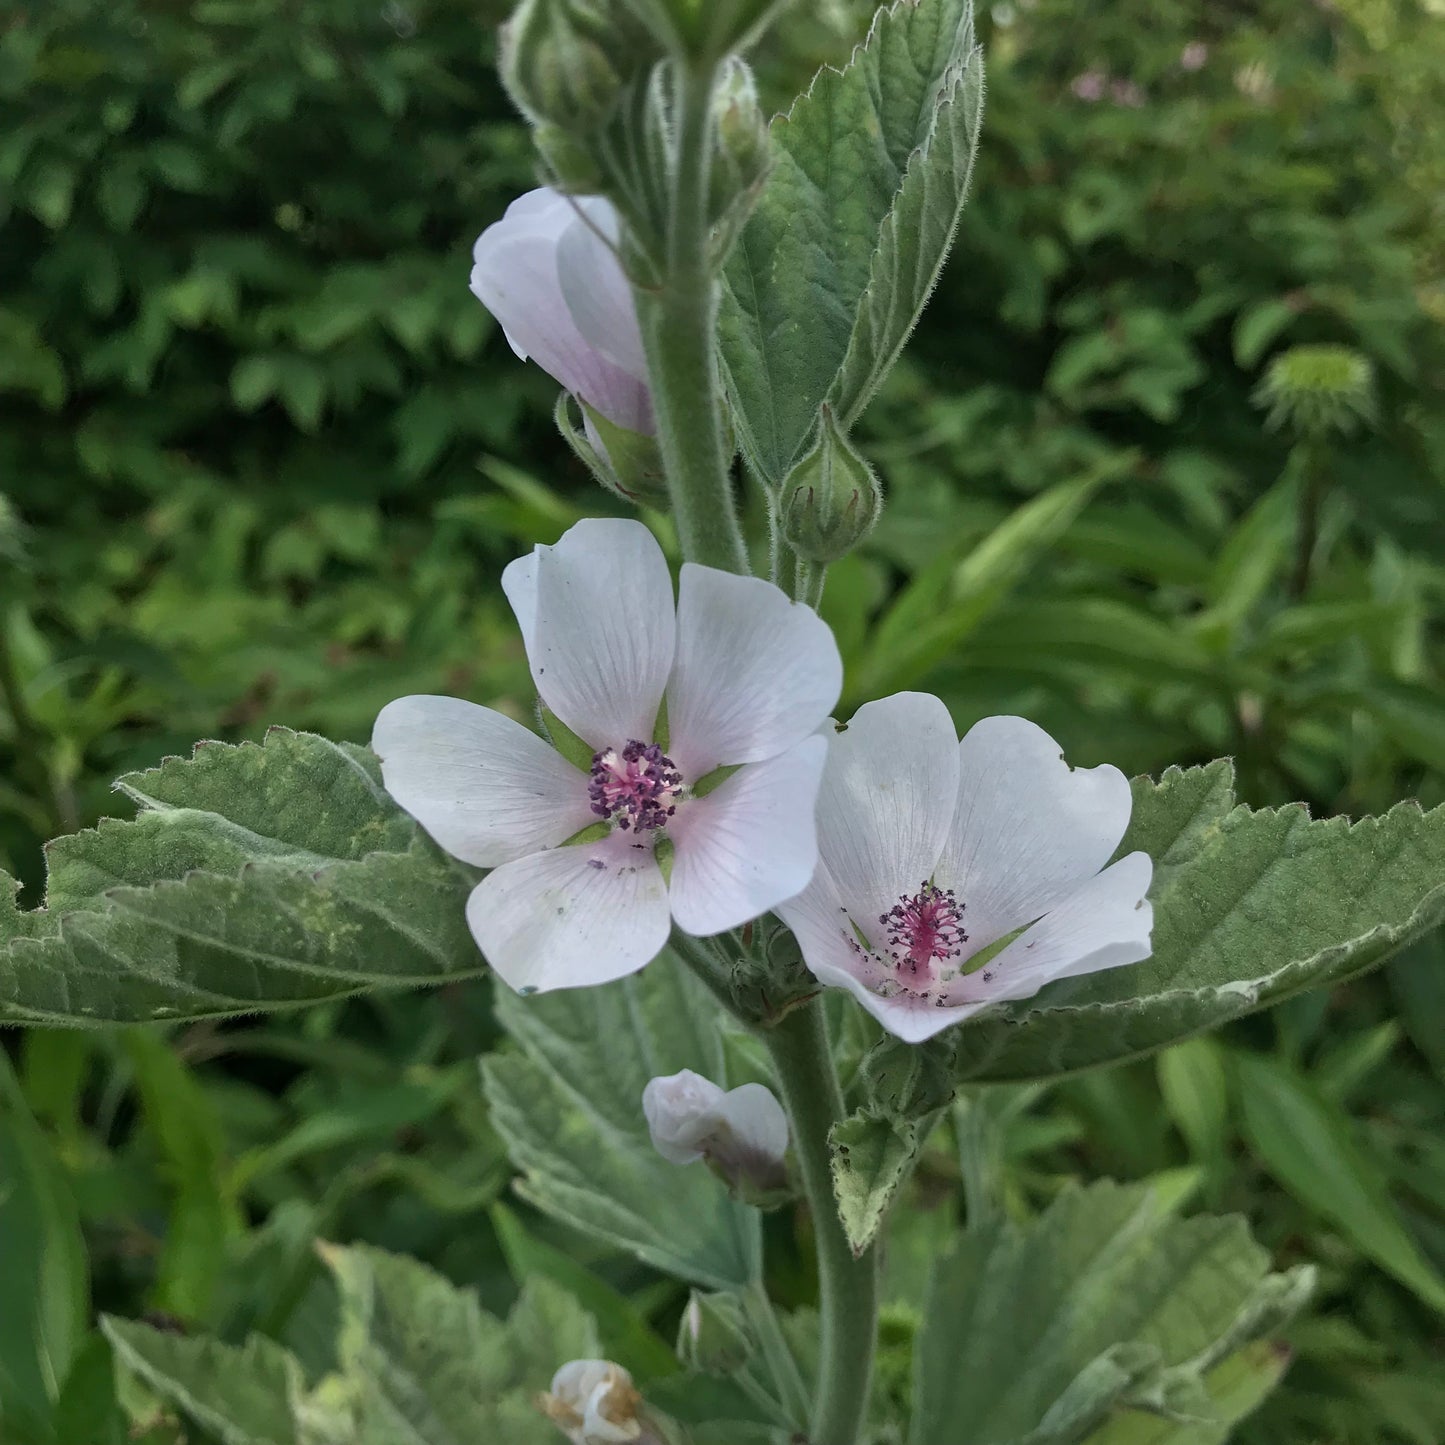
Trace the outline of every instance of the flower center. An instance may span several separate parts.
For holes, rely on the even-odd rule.
[[[931,882],[924,882],[915,895],[901,896],[897,904],[878,918],[887,932],[887,943],[883,951],[906,981],[933,982],[937,972],[936,965],[949,963],[957,958],[968,938],[962,924],[963,905],[958,903],[952,890],[942,889]]]
[[[639,832],[661,828],[674,813],[683,778],[675,765],[656,743],[646,743],[633,739],[621,751],[611,748],[597,752],[593,758],[588,790],[592,812],[600,818],[615,822],[619,829]]]

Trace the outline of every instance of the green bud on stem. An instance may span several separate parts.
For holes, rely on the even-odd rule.
[[[882,508],[881,488],[870,466],[848,439],[827,404],[821,406],[817,440],[785,479],[780,493],[779,516],[783,537],[801,559],[823,565],[837,560],[853,549],[875,526]]]
[[[514,101],[535,124],[550,124],[569,134],[583,133],[610,119],[622,87],[622,78],[603,47],[578,27],[569,0],[524,0],[502,31],[501,75]]]

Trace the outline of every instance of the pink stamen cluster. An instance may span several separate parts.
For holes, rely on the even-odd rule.
[[[952,890],[942,889],[931,882],[924,882],[915,896],[901,896],[897,904],[878,918],[887,931],[888,943],[884,950],[900,974],[915,980],[931,982],[936,972],[934,965],[952,962],[969,938],[962,925],[963,905],[958,903]]]
[[[682,783],[681,773],[656,743],[647,744],[633,739],[619,753],[615,747],[599,751],[593,757],[588,793],[592,812],[602,819],[614,820],[620,830],[646,831],[662,827],[675,812],[675,800]]]

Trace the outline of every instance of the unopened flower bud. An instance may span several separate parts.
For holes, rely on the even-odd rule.
[[[639,1445],[644,1439],[644,1424],[640,1416],[643,1398],[634,1387],[628,1370],[604,1360],[576,1360],[562,1366],[554,1375],[549,1391],[538,1402],[544,1414],[561,1429],[573,1445]]]
[[[635,505],[666,509],[670,502],[661,455],[655,436],[617,425],[585,402],[579,402],[582,424],[580,429],[574,424],[572,410],[573,396],[564,392],[559,398],[554,416],[564,440],[602,486],[623,500]]]
[[[694,1071],[684,1070],[674,1075],[651,1079],[643,1092],[643,1107],[654,1146],[668,1162],[683,1165],[702,1159],[735,1191],[747,1197],[763,1197],[783,1189],[787,1181],[783,1162],[790,1139],[786,1115],[773,1093],[762,1084],[749,1083],[727,1092]]]
[[[713,110],[716,127],[718,162],[713,171],[712,212],[719,218],[738,200],[754,189],[766,175],[770,159],[768,123],[759,103],[751,69],[739,57],[731,57],[720,70],[713,94]]]
[[[1287,427],[1300,437],[1320,438],[1331,433],[1347,434],[1376,418],[1374,376],[1370,360],[1347,346],[1327,344],[1293,346],[1273,359],[1253,396],[1256,405],[1268,408],[1267,423],[1271,428]]]
[[[784,538],[799,556],[814,563],[830,563],[846,555],[869,533],[879,517],[882,504],[882,492],[871,468],[838,425],[830,407],[821,407],[817,440],[784,480],[781,496],[780,519]]]
[[[603,48],[579,29],[569,11],[569,0],[525,0],[502,32],[501,76],[508,90],[520,108],[537,123],[548,122],[570,132],[585,132],[610,117],[623,82]]]
[[[752,1352],[743,1313],[736,1297],[726,1294],[694,1291],[683,1313],[679,1333],[677,1352],[687,1366],[711,1374],[728,1374],[742,1367]]]

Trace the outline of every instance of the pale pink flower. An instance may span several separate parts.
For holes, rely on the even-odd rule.
[[[547,709],[579,740],[586,754],[575,764],[530,730],[499,712],[451,697],[407,696],[382,709],[372,737],[388,790],[446,851],[489,872],[469,897],[467,915],[474,937],[497,973],[513,988],[527,992],[604,983],[640,969],[663,948],[673,924],[703,937],[739,926],[802,890],[816,863],[815,801],[828,744],[818,730],[841,691],[841,662],[831,632],[815,613],[767,582],[692,564],[682,566],[677,601],[665,559],[650,532],[637,521],[589,519],[504,569],[502,584],[518,620],[538,692]],[[670,878],[665,879],[656,848],[665,839]]]
[[[1033,723],[1013,716],[980,720],[959,743],[947,710],[936,697],[905,693],[863,706],[831,746],[818,806],[820,863],[808,889],[776,910],[797,936],[809,969],[825,984],[847,988],[893,1035],[917,1043],[997,1002],[1027,998],[1055,979],[1137,962],[1149,956],[1152,910],[1145,897],[1153,871],[1148,855],[1136,851],[1105,868],[1128,824],[1132,806],[1129,782],[1112,766],[1070,770],[1054,741]]]
[[[546,187],[528,193],[511,204],[502,219],[486,229],[475,244],[470,288],[501,324],[508,341],[521,360],[533,359],[564,388],[618,426],[650,435],[654,422],[645,360],[632,290],[614,249],[619,235],[618,217],[611,203],[602,197],[568,197]]]
[[[1113,100],[1118,105],[1130,108],[1142,108],[1147,102],[1146,92],[1134,81],[1121,79],[1111,82],[1110,93]]]
[[[785,1181],[783,1162],[790,1141],[787,1116],[773,1092],[760,1083],[747,1083],[729,1091],[689,1069],[676,1074],[651,1079],[644,1090],[642,1103],[653,1145],[666,1161],[682,1166],[704,1159],[731,1183],[763,1189],[780,1187]]]
[[[1075,77],[1071,85],[1072,92],[1077,98],[1092,103],[1101,99],[1105,92],[1108,77],[1097,69],[1084,72]]]
[[[1179,65],[1185,72],[1196,72],[1203,68],[1208,60],[1210,51],[1207,43],[1196,40],[1188,43],[1183,49],[1179,58]]]

